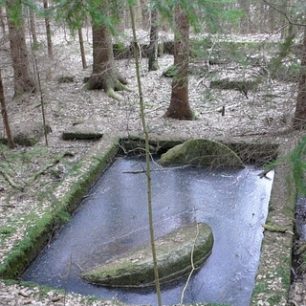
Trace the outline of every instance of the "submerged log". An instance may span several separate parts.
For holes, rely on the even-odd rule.
[[[193,224],[185,226],[166,235],[156,240],[156,246],[160,280],[161,283],[167,283],[176,280],[189,273],[192,269],[191,260],[192,249],[194,245],[193,258],[194,265],[198,267],[207,259],[211,252],[213,244],[213,236],[210,228],[208,225],[200,223],[201,224]],[[145,287],[154,286],[154,276],[152,256],[150,245],[129,253],[124,257],[115,259],[101,266],[95,267],[81,276],[91,283],[97,284],[102,286],[115,287]]]
[[[227,146],[221,143],[209,140],[203,139],[192,139],[194,140],[189,140],[172,148],[162,155],[160,159],[160,164],[164,166],[181,165],[188,165],[205,166],[216,169],[217,168],[243,168],[244,164],[237,154]]]

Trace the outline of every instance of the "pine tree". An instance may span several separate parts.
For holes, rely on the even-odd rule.
[[[27,49],[25,39],[24,27],[22,15],[22,4],[21,0],[6,0],[6,8],[8,15],[9,38],[11,55],[13,63],[14,77],[14,85],[15,95],[19,95],[25,92],[35,92],[35,87],[34,82],[30,76],[29,70],[29,66]]]
[[[188,76],[189,54],[189,26],[190,28],[188,17],[180,5],[176,5],[175,10],[175,31],[174,54],[174,64],[176,68],[176,73],[173,79],[172,84],[172,88],[170,105],[165,115],[167,117],[183,120],[192,120],[193,116],[191,109],[189,105],[188,90]]]

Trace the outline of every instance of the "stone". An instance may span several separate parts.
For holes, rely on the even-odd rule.
[[[162,155],[159,161],[160,164],[164,166],[185,165],[189,165],[202,166],[209,167],[214,169],[219,168],[244,168],[244,164],[237,154],[227,146],[221,143],[209,140],[203,139],[193,139],[187,141],[172,148]]]
[[[193,259],[194,263],[197,268],[206,260],[211,253],[213,245],[213,236],[210,227],[202,223],[197,224],[191,224],[180,228],[160,238],[155,241],[156,247],[159,275],[161,283],[167,283],[178,279],[189,274],[192,269],[191,264],[191,253],[194,245]],[[151,247],[148,245],[128,253],[123,257],[118,258],[83,273],[82,277],[91,283],[103,286],[114,287],[145,287],[154,286],[154,274]],[[197,233],[197,226],[198,228],[198,236]]]
[[[17,144],[23,146],[32,146],[39,142],[39,141],[44,134],[44,129],[43,122],[41,121],[34,121],[28,120],[26,121],[22,121],[17,124],[13,124],[11,127],[13,137],[15,144]],[[0,143],[6,143],[7,141],[4,135],[0,135]],[[47,123],[46,128],[47,133],[53,132],[51,128]]]

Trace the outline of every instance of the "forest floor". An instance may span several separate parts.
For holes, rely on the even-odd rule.
[[[42,82],[42,94],[45,104],[47,121],[53,131],[48,135],[49,147],[45,148],[43,139],[33,148],[18,147],[11,152],[0,146],[0,165],[8,170],[16,186],[22,187],[19,191],[0,175],[0,236],[1,240],[0,259],[2,263],[15,243],[23,239],[28,225],[33,221],[33,215],[29,216],[29,212],[35,211],[35,217],[40,215],[49,204],[40,201],[42,194],[58,185],[77,162],[85,158],[95,144],[89,141],[64,141],[61,134],[65,131],[83,130],[90,129],[109,135],[118,136],[141,135],[141,123],[139,117],[138,95],[134,59],[115,61],[119,71],[128,79],[131,92],[122,92],[124,99],[120,102],[108,97],[103,91],[87,91],[82,79],[90,75],[92,66],[91,44],[85,41],[88,68],[83,71],[79,51],[78,42],[69,36],[67,42],[64,38],[63,30],[55,30],[54,49],[54,60],[47,60],[44,41],[35,53]],[[264,78],[257,89],[248,91],[247,95],[239,90],[210,89],[210,79],[232,75],[241,77],[258,76],[260,72],[258,67],[250,66],[244,67],[235,63],[220,65],[209,65],[205,62],[198,61],[190,65],[199,71],[190,75],[190,103],[196,117],[195,121],[177,121],[163,117],[169,104],[171,91],[171,79],[162,76],[162,72],[173,63],[173,56],[164,54],[159,60],[160,70],[152,72],[147,71],[147,59],[143,58],[141,62],[141,72],[148,127],[150,134],[171,138],[186,138],[204,137],[212,139],[235,140],[274,140],[279,143],[294,139],[298,140],[303,133],[291,130],[291,122],[295,108],[297,89],[297,83],[290,83]],[[88,305],[110,305],[116,302],[94,301],[85,301],[81,296],[60,294],[51,291],[44,295],[36,286],[32,289],[17,285],[10,285],[0,282],[0,305]],[[13,98],[13,83],[8,46],[1,46],[1,67],[3,72],[5,93],[9,117],[13,125],[23,121],[41,121],[40,93]],[[278,38],[258,35],[251,37],[233,37],[244,41],[274,41]],[[291,296],[298,301],[296,305],[302,305],[300,301],[305,291],[305,286],[300,282]],[[59,83],[59,77],[74,76],[72,83]],[[221,116],[221,108],[225,106],[225,115]],[[44,171],[39,171],[50,164],[53,165]],[[0,122],[0,133],[3,133],[3,127]],[[140,32],[140,36],[147,37],[144,32]],[[270,305],[264,302],[257,305]],[[164,33],[165,40],[170,38]],[[67,151],[70,155],[64,156]],[[61,162],[55,163],[58,158]]]

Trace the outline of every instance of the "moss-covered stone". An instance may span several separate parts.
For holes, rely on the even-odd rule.
[[[76,131],[67,131],[63,132],[62,136],[63,140],[98,140],[102,138],[103,134],[101,132],[89,131],[91,130],[85,131],[81,131],[74,130]]]
[[[257,78],[252,79],[240,80],[231,80],[227,78],[223,79],[213,80],[210,84],[210,88],[214,89],[231,90],[237,90],[241,92],[246,93],[249,91],[257,89],[260,79],[256,77]]]
[[[205,261],[210,254],[213,244],[213,237],[210,227],[204,224],[193,224],[181,228],[171,233],[156,240],[156,245],[159,274],[161,283],[171,282],[191,272],[191,252],[194,245],[193,259],[195,266],[198,267]],[[83,274],[83,278],[90,282],[104,286],[121,287],[145,287],[154,285],[154,274],[152,256],[150,245],[126,254],[126,256],[112,261],[101,266],[96,267],[89,271]],[[197,236],[197,225],[199,231]]]
[[[165,166],[178,165],[182,165],[187,164],[199,166],[207,166],[213,168],[242,168],[244,167],[243,163],[236,153],[229,148],[225,145],[218,142],[202,139],[196,139],[192,140],[189,140],[183,143],[172,148],[162,155],[159,161],[161,165]]]
[[[42,121],[36,121],[26,120],[28,121],[23,121],[13,124],[11,128],[14,140],[15,143],[22,146],[32,146],[36,144],[44,134],[44,127]],[[2,143],[6,144],[7,140],[6,140],[5,136],[0,134],[0,143]],[[46,132],[49,133],[53,130],[51,128],[47,123],[46,128]]]

